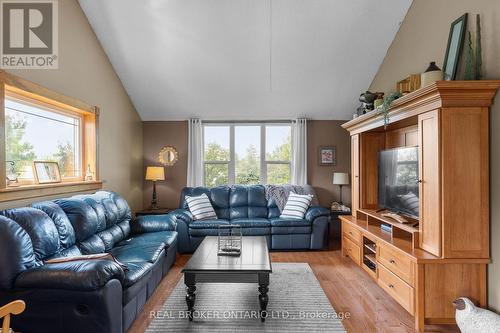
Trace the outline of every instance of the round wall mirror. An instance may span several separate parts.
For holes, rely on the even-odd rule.
[[[165,146],[160,150],[159,157],[159,162],[164,165],[167,166],[171,166],[175,164],[177,162],[178,158],[178,153],[176,149],[174,147],[170,146]]]

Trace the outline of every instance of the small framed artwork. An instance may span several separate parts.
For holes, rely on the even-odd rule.
[[[42,161],[33,161],[33,168],[34,172],[35,180],[37,184],[42,184],[57,183],[61,182],[61,178],[60,173],[59,166],[57,162]]]
[[[467,22],[468,14],[466,13],[451,23],[450,31],[445,55],[443,68],[444,76],[444,80],[455,80],[460,59],[461,52],[463,47],[465,34],[467,27]]]
[[[336,148],[333,146],[324,146],[319,148],[319,165],[324,166],[335,166],[336,164]]]

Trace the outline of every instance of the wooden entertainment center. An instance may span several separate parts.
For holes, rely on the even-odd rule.
[[[500,81],[439,81],[431,85],[413,92],[393,102],[390,111],[390,123],[385,129],[383,117],[375,112],[368,113],[344,124],[351,136],[352,195],[352,216],[341,216],[342,226],[342,253],[359,265],[392,297],[415,318],[415,329],[423,332],[426,324],[447,324],[454,323],[455,310],[451,301],[461,296],[467,297],[480,306],[487,307],[487,265],[489,261],[489,108],[500,85]],[[378,210],[378,152],[385,149],[418,146],[419,192],[419,217],[414,226],[397,222],[391,218],[383,217]],[[382,230],[381,224],[386,224],[386,230]]]

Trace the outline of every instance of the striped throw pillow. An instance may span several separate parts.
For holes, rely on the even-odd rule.
[[[282,218],[292,218],[303,219],[306,212],[312,200],[313,196],[309,194],[305,195],[301,195],[290,192],[287,202],[280,216]]]
[[[204,193],[199,196],[190,197],[192,196],[186,196],[185,199],[188,205],[190,212],[194,215],[194,220],[213,219],[217,219],[217,216],[215,212],[207,195]]]

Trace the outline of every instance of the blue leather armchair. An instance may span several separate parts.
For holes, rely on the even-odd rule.
[[[329,210],[320,206],[310,207],[306,213],[304,219],[290,219],[280,218],[280,212],[274,200],[266,200],[265,186],[259,185],[245,186],[239,185],[233,186],[221,186],[213,188],[201,187],[187,187],[182,190],[179,209],[173,211],[169,215],[176,218],[179,242],[178,247],[179,252],[186,253],[193,253],[206,235],[218,235],[218,225],[236,224],[241,226],[243,235],[262,235],[267,237],[269,250],[288,250],[321,249],[326,245],[326,241],[329,219]],[[208,196],[217,215],[217,219],[195,221],[187,206],[185,195],[194,196],[201,195],[203,192]]]
[[[18,298],[26,302],[26,310],[20,315],[12,318],[12,326],[15,331],[30,332],[100,332],[121,333],[126,331],[175,260],[177,248],[176,222],[174,216],[141,216],[133,221],[128,203],[116,193],[100,191],[92,195],[81,195],[70,198],[37,203],[28,207],[0,211],[0,305]],[[102,253],[110,253],[128,268],[124,269],[113,260],[80,260],[58,263],[45,263],[47,259]]]

